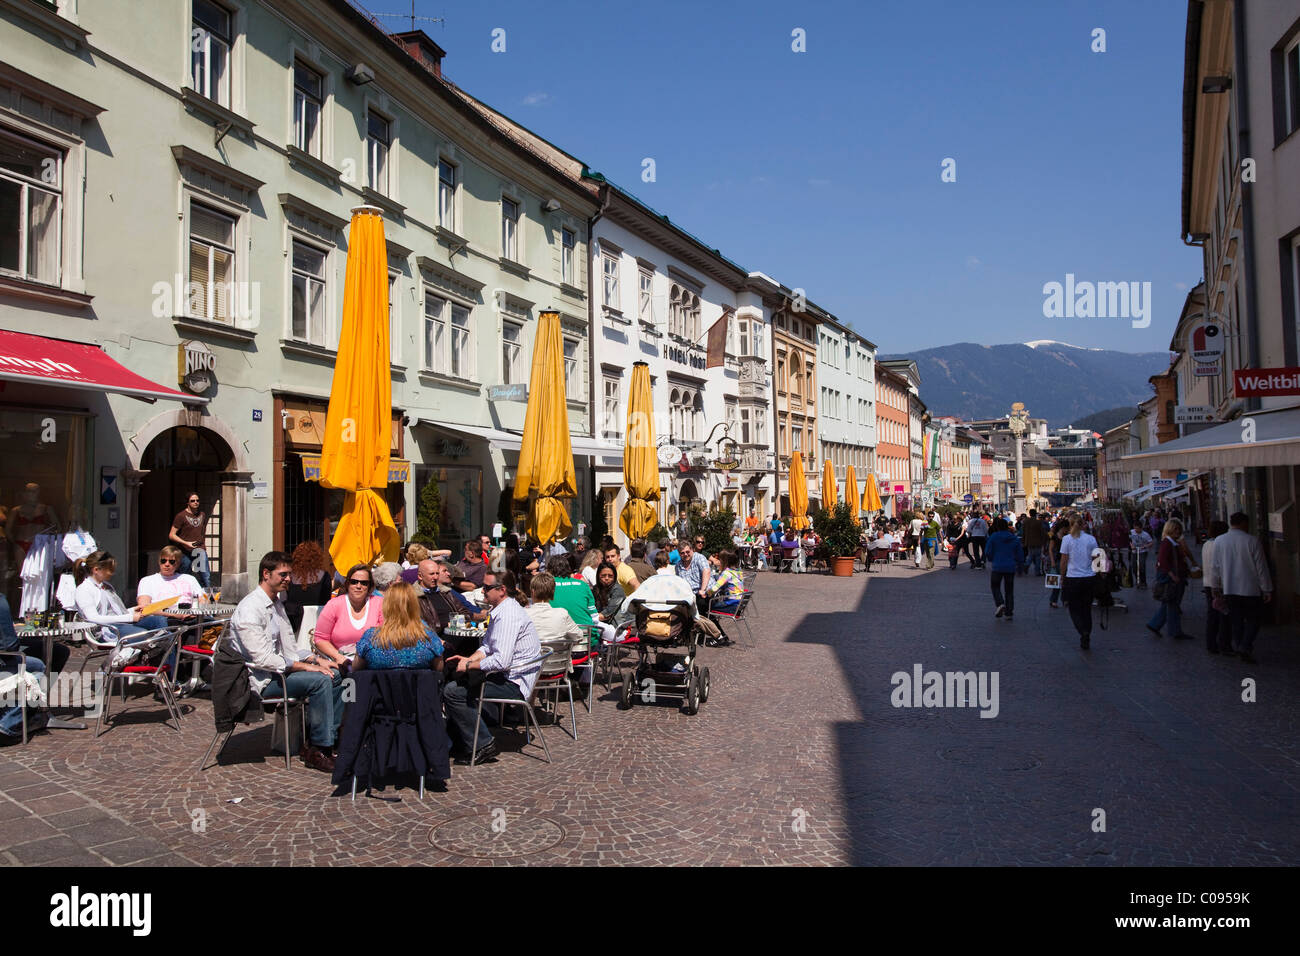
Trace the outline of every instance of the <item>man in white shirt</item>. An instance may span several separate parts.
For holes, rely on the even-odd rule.
[[[180,597],[180,603],[197,601],[203,590],[194,576],[178,573],[183,554],[180,548],[173,545],[166,545],[159,553],[159,572],[141,579],[137,587],[137,601],[142,606],[174,597]]]
[[[1230,651],[1235,651],[1246,663],[1255,663],[1252,653],[1254,640],[1259,630],[1262,604],[1271,603],[1273,587],[1270,573],[1259,541],[1249,534],[1249,517],[1241,511],[1229,517],[1230,531],[1216,539],[1212,552],[1213,569],[1210,573],[1215,598],[1223,598],[1227,606],[1231,636]]]
[[[910,532],[912,536],[915,549],[915,565],[918,570],[921,566],[922,554],[922,543],[926,521],[919,514],[910,521]]]
[[[484,577],[483,595],[490,608],[489,625],[480,648],[470,656],[451,655],[446,660],[446,668],[453,676],[443,690],[448,730],[457,764],[465,765],[493,759],[499,752],[491,731],[484,727],[479,730],[479,739],[488,741],[472,754],[479,697],[486,685],[491,697],[529,700],[540,671],[540,662],[530,663],[542,655],[537,628],[522,606],[510,596],[516,587],[513,573],[504,571],[499,573],[487,572]],[[494,716],[495,707],[486,709],[485,714]]]
[[[966,531],[970,538],[972,551],[972,569],[981,569],[985,567],[984,550],[989,532],[987,523],[980,512],[974,512],[967,525]]]
[[[1130,543],[1135,555],[1134,561],[1137,579],[1134,583],[1138,589],[1147,589],[1147,564],[1150,551],[1154,543],[1153,538],[1143,526],[1140,524],[1130,531]]]
[[[342,681],[338,672],[314,656],[298,650],[292,628],[283,606],[283,595],[289,588],[291,558],[287,553],[272,551],[263,556],[259,566],[259,585],[240,602],[230,621],[229,630],[231,645],[250,665],[251,681],[264,700],[280,700],[282,689],[278,675],[285,675],[284,686],[290,698],[306,699],[309,740],[304,742],[302,758],[310,768],[333,773],[334,759],[329,752],[335,747],[342,716]]]

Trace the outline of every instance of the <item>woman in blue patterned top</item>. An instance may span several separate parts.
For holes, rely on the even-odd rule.
[[[436,632],[423,622],[414,588],[404,581],[398,581],[389,587],[383,598],[383,624],[367,629],[356,644],[355,668],[389,669],[398,668],[423,668],[442,669],[443,645]]]

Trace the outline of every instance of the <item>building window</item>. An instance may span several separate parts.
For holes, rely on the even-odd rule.
[[[428,293],[425,299],[425,367],[433,372],[464,379],[471,379],[473,371],[470,309]]]
[[[740,426],[739,407],[737,399],[732,397],[724,397],[724,412],[725,420],[729,428],[729,433],[735,441],[740,433]]]
[[[619,296],[619,262],[616,256],[607,252],[602,252],[603,298],[603,304],[606,308],[618,310]]]
[[[622,426],[620,377],[605,375],[603,379],[603,406],[604,426],[602,430],[604,437],[608,439],[620,439],[622,435]]]
[[[739,409],[739,427],[737,440],[742,444],[747,445],[753,443],[752,417],[755,410],[749,406],[745,406]]]
[[[503,322],[502,331],[502,358],[501,383],[506,384],[522,383],[523,379],[522,370],[522,326],[513,322]]]
[[[396,365],[401,365],[400,332],[400,297],[399,274],[394,272],[389,272],[388,295],[389,324],[390,340],[390,361]]]
[[[561,262],[562,282],[571,286],[576,285],[575,262],[576,240],[576,234],[572,229],[562,228],[562,258]]]
[[[639,273],[638,308],[638,317],[641,322],[649,325],[653,323],[652,302],[653,276],[652,272],[640,268]]]
[[[580,402],[584,400],[580,370],[580,344],[576,339],[564,338],[563,343],[563,352],[566,398],[570,401]]]
[[[511,261],[519,261],[518,248],[519,203],[503,196],[502,201],[502,256]]]
[[[321,158],[321,125],[323,78],[314,70],[300,63],[294,63],[294,102],[293,106],[294,128],[294,145],[299,149],[317,158]]]
[[[326,252],[299,240],[294,239],[292,243],[292,299],[291,338],[322,347],[326,345],[327,316],[325,288]]]
[[[209,0],[193,0],[193,17],[191,35],[191,77],[194,91],[226,108],[230,108],[230,58],[232,39],[232,18],[230,12]]]
[[[452,232],[456,231],[455,210],[455,198],[457,178],[457,166],[445,160],[440,160],[438,167],[438,191],[439,223],[443,228]]]
[[[27,140],[0,135],[0,270],[24,278],[57,286],[61,278],[62,168],[63,158],[61,154]]]
[[[1288,136],[1300,127],[1300,36],[1285,49],[1282,60],[1284,75],[1281,92],[1284,98],[1282,115],[1283,121],[1282,136]]]
[[[225,323],[231,323],[231,295],[234,277],[236,220],[230,216],[192,201],[190,209],[190,282],[187,306],[189,316]]]
[[[391,144],[391,125],[389,121],[372,110],[368,114],[367,155],[368,165],[367,172],[369,188],[383,195],[388,195],[389,187],[388,157]]]

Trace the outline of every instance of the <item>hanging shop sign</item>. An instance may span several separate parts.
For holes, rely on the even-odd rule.
[[[1258,397],[1293,396],[1300,395],[1300,366],[1256,369],[1238,369],[1234,371],[1234,390],[1237,398]]]
[[[200,395],[207,392],[215,381],[216,356],[205,344],[195,341],[185,341],[178,344],[178,380],[182,388],[193,394]]]
[[[1224,338],[1221,327],[1217,324],[1212,322],[1207,322],[1197,327],[1192,334],[1192,342],[1191,355],[1194,361],[1205,364],[1218,364],[1224,352]]]
[[[1176,424],[1200,424],[1212,422],[1214,418],[1214,411],[1212,407],[1208,406],[1176,405],[1174,412],[1174,420]]]

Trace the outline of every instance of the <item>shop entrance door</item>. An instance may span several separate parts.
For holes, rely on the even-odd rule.
[[[193,492],[199,493],[202,509],[208,516],[205,532],[205,547],[209,556],[210,573],[214,582],[219,582],[222,569],[222,487],[220,475],[232,467],[233,453],[217,434],[202,428],[176,427],[158,436],[150,443],[142,457],[142,469],[148,472],[139,488],[138,515],[138,552],[135,566],[136,580],[157,570],[156,555],[169,541],[168,534],[175,515],[184,509],[189,495]]]

